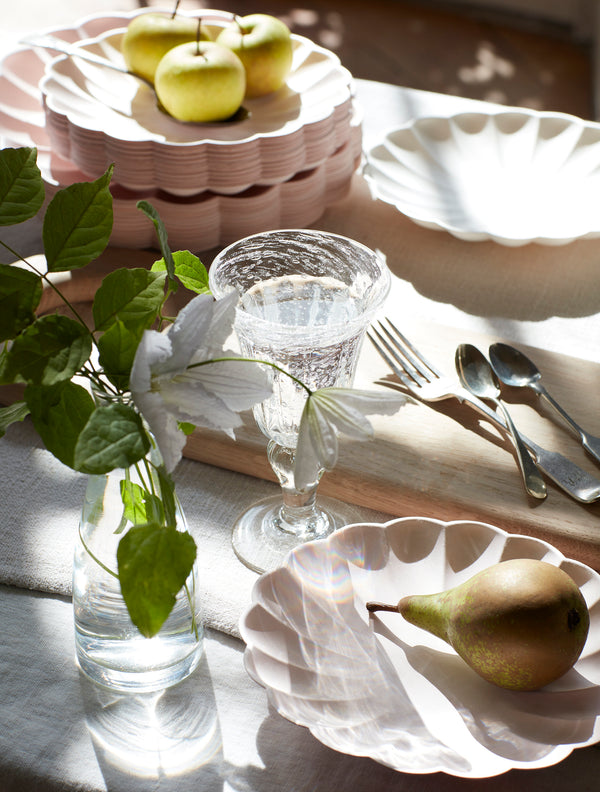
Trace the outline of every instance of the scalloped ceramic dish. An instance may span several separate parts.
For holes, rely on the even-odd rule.
[[[255,185],[266,186],[284,182],[299,172],[317,167],[349,140],[352,117],[351,74],[341,65],[337,56],[304,37],[293,35],[293,63],[285,88],[264,97],[243,102],[247,115],[240,120],[210,124],[181,123],[159,109],[155,95],[151,88],[134,77],[75,58],[60,56],[50,63],[40,84],[45,106],[47,127],[54,150],[90,177],[98,177],[114,162],[116,182],[131,190],[160,189],[179,196],[196,195],[206,190],[232,195]],[[99,36],[79,42],[77,47],[125,68],[120,45],[126,28],[107,30]]]
[[[188,197],[177,197],[156,189],[130,191],[115,183],[111,188],[114,200],[114,223],[110,244],[130,248],[156,247],[156,236],[152,225],[136,206],[140,199],[150,200],[159,212],[167,228],[171,246],[203,251],[269,228],[305,226],[317,220],[330,204],[344,197],[350,188],[353,175],[360,161],[362,144],[361,114],[358,108],[353,106],[349,126],[349,139],[316,167],[297,173],[287,181],[269,186],[253,186],[236,195],[228,195],[207,191]],[[0,141],[3,146],[35,146],[38,150],[38,161],[49,197],[61,187],[89,178],[75,164],[61,156],[53,149],[45,127],[45,117],[38,86],[53,55],[45,50],[24,47],[6,55],[0,62]],[[125,14],[115,16],[95,15],[82,19],[72,27],[44,31],[69,42],[95,37],[106,30],[122,26]]]
[[[428,228],[444,230],[461,239],[475,241],[490,239],[508,246],[517,246],[532,242],[550,245],[567,244],[575,239],[600,236],[600,210],[597,197],[600,193],[600,126],[568,115],[519,110],[492,113],[463,113],[447,118],[421,118],[387,133],[384,139],[367,153],[364,175],[370,184],[374,196],[390,204],[417,223]]]
[[[292,551],[281,568],[262,576],[254,586],[253,603],[240,621],[240,631],[247,645],[245,659],[249,675],[266,688],[271,702],[286,719],[306,727],[325,745],[351,755],[366,756],[399,771],[413,773],[444,772],[454,776],[478,778],[498,775],[512,768],[528,769],[546,767],[561,761],[576,748],[600,742],[600,575],[587,566],[566,558],[548,543],[476,522],[443,522],[426,518],[409,517],[385,523],[348,526],[324,540],[308,543]],[[564,568],[578,583],[590,609],[591,623],[587,643],[576,665],[559,680],[539,691],[522,693],[500,689],[480,678],[440,639],[407,623],[399,614],[382,613],[369,617],[364,604],[369,600],[396,602],[405,594],[437,592],[458,584],[489,565],[515,557],[539,558]]]

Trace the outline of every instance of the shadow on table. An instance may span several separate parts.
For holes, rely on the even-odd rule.
[[[145,792],[158,785],[161,790],[201,790],[208,792],[221,790],[223,762],[222,740],[213,687],[205,655],[195,672],[180,684],[157,692],[141,694],[126,694],[96,685],[80,673],[81,690],[87,725],[107,789]]]
[[[583,317],[600,313],[600,291],[597,287],[598,260],[600,256],[600,242],[596,239],[574,241],[567,245],[553,246],[537,244],[509,247],[489,241],[465,242],[445,232],[422,228],[386,203],[372,198],[365,180],[356,174],[350,196],[329,208],[315,226],[349,236],[382,251],[392,272],[400,278],[411,283],[417,292],[427,298],[443,304],[450,304],[471,315],[534,321],[555,317]]]

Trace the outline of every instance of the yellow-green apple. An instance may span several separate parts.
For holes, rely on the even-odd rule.
[[[291,71],[293,52],[291,36],[288,26],[277,18],[267,14],[256,13],[241,17],[236,17],[235,21],[226,26],[216,39],[217,43],[227,47],[238,55],[244,65],[246,72],[246,97],[255,98],[275,91],[282,87]]]
[[[177,45],[196,40],[198,32],[199,20],[190,17],[151,12],[138,15],[129,22],[121,46],[122,53],[128,70],[144,78],[150,82],[154,82],[155,72],[159,62],[168,51]],[[200,39],[207,39],[208,35],[201,30]]]
[[[225,120],[230,117],[240,108],[245,92],[246,80],[244,68],[240,59],[229,49],[211,41],[199,41],[181,44],[168,51],[161,60],[155,73],[155,87],[157,96],[164,109],[177,120],[192,122],[209,122]]]

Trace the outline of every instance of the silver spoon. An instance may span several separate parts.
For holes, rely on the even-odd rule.
[[[583,446],[596,460],[600,462],[600,438],[591,435],[578,425],[552,397],[541,383],[542,375],[535,365],[526,355],[510,345],[499,343],[490,346],[489,353],[492,366],[497,376],[503,383],[516,387],[529,387],[540,397],[556,410],[561,417],[580,439]]]
[[[545,483],[536,465],[519,435],[507,409],[500,399],[500,388],[492,367],[481,351],[471,344],[460,344],[456,350],[455,361],[456,368],[462,384],[472,393],[484,399],[491,400],[502,412],[511,437],[514,444],[526,491],[532,496],[539,499],[545,498],[547,494]]]

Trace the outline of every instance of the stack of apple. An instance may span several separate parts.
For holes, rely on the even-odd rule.
[[[284,85],[292,66],[292,42],[289,29],[282,21],[270,15],[257,13],[243,17],[224,15],[230,21],[215,33],[202,25],[202,20],[178,15],[176,6],[174,14],[146,13],[134,17],[128,26],[122,44],[122,53],[128,69],[153,84],[160,104],[174,119],[187,122],[210,122],[223,121],[235,116],[245,98],[253,99],[277,91]]]

